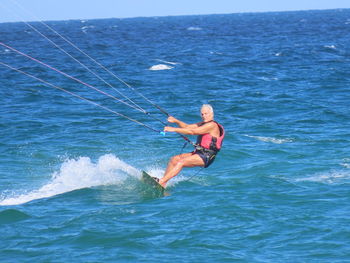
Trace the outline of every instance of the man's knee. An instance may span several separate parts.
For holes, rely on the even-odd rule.
[[[173,156],[170,161],[171,161],[172,164],[175,165],[182,159],[177,155],[175,156]]]
[[[186,158],[181,157],[183,156],[177,155],[173,157],[172,157],[171,161],[173,165],[178,166],[184,166],[184,165]]]

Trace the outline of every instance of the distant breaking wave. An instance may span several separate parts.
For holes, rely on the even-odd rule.
[[[12,52],[8,49],[2,49],[4,50],[0,50],[0,54],[4,54]]]
[[[296,182],[314,182],[330,184],[334,184],[347,182],[350,178],[350,172],[348,171],[328,171],[330,172],[319,173],[311,176],[295,179]]]
[[[188,27],[187,30],[192,31],[199,31],[203,29],[199,27],[198,27]]]
[[[159,59],[155,59],[155,60],[163,63],[165,64],[160,64],[154,65],[149,68],[149,70],[155,70],[153,71],[162,70],[168,70],[173,69],[175,65],[178,65],[182,63],[167,61]],[[166,65],[167,64],[169,65]],[[169,66],[170,65],[172,66]]]
[[[162,62],[166,64],[175,65],[182,64],[177,62],[172,62],[159,59],[156,59],[157,61]]]
[[[268,137],[258,136],[244,135],[247,137],[253,138],[259,140],[259,141],[275,143],[276,144],[281,144],[286,143],[293,142],[293,139],[289,138],[281,139],[272,137]]]
[[[350,158],[346,158],[342,160],[344,161],[341,163],[342,166],[349,169],[350,167]]]
[[[173,68],[174,68],[174,67],[163,64],[156,64],[158,65],[154,65],[149,68],[149,70],[155,71],[160,70],[169,70]]]
[[[336,46],[334,45],[325,45],[324,48],[332,49],[336,49]]]
[[[80,29],[85,33],[87,33],[88,30],[93,29],[96,27],[91,25],[89,26],[84,26]]]
[[[276,77],[269,77],[271,78],[265,77],[258,77],[258,79],[260,79],[264,81],[275,81],[280,80]]]

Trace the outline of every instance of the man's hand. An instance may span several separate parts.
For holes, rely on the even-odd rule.
[[[175,130],[175,128],[174,127],[166,126],[164,128],[164,132],[174,132]]]
[[[171,123],[175,123],[177,120],[177,119],[171,116],[169,116],[167,120],[167,121]]]

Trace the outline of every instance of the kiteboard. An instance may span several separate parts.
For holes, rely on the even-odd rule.
[[[155,191],[163,194],[165,189],[165,188],[158,183],[154,178],[144,171],[142,171],[142,180],[145,184],[149,186],[155,190]]]

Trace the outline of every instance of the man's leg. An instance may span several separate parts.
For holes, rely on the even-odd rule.
[[[173,169],[174,167],[179,161],[192,155],[192,153],[185,153],[177,155],[176,155],[172,157],[168,163],[168,165],[166,170],[164,174],[165,174],[165,175],[169,173],[169,171]]]
[[[198,154],[186,153],[184,154],[183,154],[172,157],[166,170],[164,177],[160,179],[159,183],[164,187],[165,187],[168,181],[175,176],[181,171],[183,167],[187,167],[204,166],[204,162]]]

